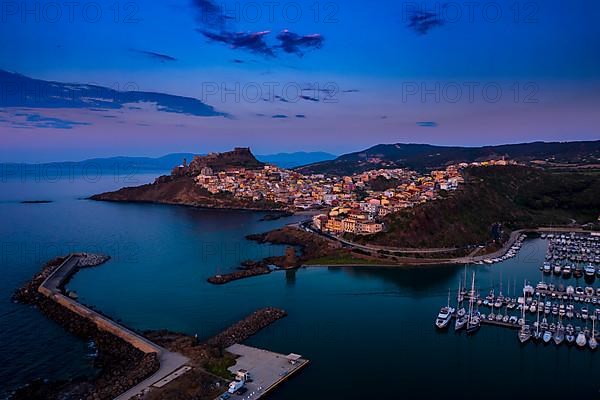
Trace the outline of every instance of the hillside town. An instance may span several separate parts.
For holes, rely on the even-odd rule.
[[[194,177],[196,184],[213,194],[228,192],[239,198],[275,203],[290,211],[307,210],[322,211],[313,217],[313,224],[316,229],[336,235],[347,233],[359,235],[373,235],[385,229],[383,220],[385,216],[438,198],[441,192],[455,191],[464,180],[460,171],[469,166],[506,165],[510,162],[504,160],[467,163],[449,166],[443,170],[436,170],[424,175],[408,169],[384,169],[372,170],[349,176],[327,176],[323,174],[304,175],[295,171],[281,168],[276,166],[250,162],[242,163],[238,166],[229,165],[225,168],[215,168],[215,162],[221,160],[230,160],[233,154],[237,160],[247,157],[250,161],[249,149],[239,148],[230,153],[210,154],[204,157],[198,157],[188,165],[186,161],[174,170],[172,174],[190,174]]]

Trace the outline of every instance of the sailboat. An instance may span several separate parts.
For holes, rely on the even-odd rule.
[[[592,321],[592,330],[590,338],[588,343],[590,348],[593,350],[596,350],[598,343],[596,337],[595,325],[595,321],[597,318],[595,315],[591,317]]]
[[[459,303],[457,309],[455,324],[455,331],[459,331],[464,328],[467,322],[467,318],[466,311],[463,306],[463,302],[464,296],[462,295],[463,291],[461,287],[461,283],[459,280],[458,299]]]
[[[520,330],[518,336],[520,342],[523,343],[527,342],[532,336],[531,330],[529,325],[523,325]]]
[[[438,329],[443,329],[447,328],[450,322],[455,311],[455,309],[450,306],[450,289],[448,295],[448,302],[446,307],[442,307],[436,319],[435,323]]]
[[[568,344],[573,344],[575,341],[575,331],[574,327],[570,324],[568,324],[565,331],[565,338]]]
[[[535,324],[536,330],[533,336],[535,340],[540,340],[542,335],[541,331],[540,330],[540,310],[538,307],[537,312],[537,319]],[[538,293],[538,302],[540,297]]]
[[[466,329],[468,334],[473,334],[477,332],[480,328],[481,324],[479,313],[474,311],[475,291],[475,273],[473,273],[471,290],[470,294],[469,309],[467,316],[467,325]]]
[[[522,311],[522,317],[523,323],[519,332],[518,336],[520,343],[524,343],[530,340],[532,336],[531,330],[529,325],[525,323],[525,309],[523,306]],[[524,290],[523,295],[523,304],[525,304],[526,300],[526,295]]]
[[[553,338],[556,345],[561,345],[565,338],[565,329],[560,321],[559,321]]]

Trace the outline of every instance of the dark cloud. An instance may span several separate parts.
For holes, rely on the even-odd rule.
[[[172,62],[177,61],[177,59],[171,56],[163,54],[150,51],[141,50],[135,49],[130,49],[130,51],[146,56],[152,59],[157,60],[163,63],[166,62]]]
[[[236,32],[238,33],[222,31],[217,33],[205,30],[198,29],[196,30],[211,41],[227,44],[234,49],[244,49],[256,53],[271,57],[275,56],[273,49],[266,43],[264,39],[271,31],[251,32]]]
[[[306,117],[306,115],[302,114],[298,114],[295,116],[296,118],[305,119]]]
[[[232,63],[238,64],[242,64],[246,62],[245,61],[240,59],[236,59],[232,60]]]
[[[436,122],[432,121],[425,121],[421,122],[416,122],[417,126],[424,127],[432,127],[434,128],[438,126],[438,125]]]
[[[319,34],[306,35],[302,36],[288,30],[284,30],[276,37],[280,42],[280,47],[284,52],[297,55],[301,57],[304,55],[303,50],[310,49],[319,49],[322,47],[324,40],[323,36]]]
[[[344,90],[341,92],[346,93],[356,93],[361,92],[357,89],[347,89],[349,90]]]
[[[272,116],[273,119],[286,119],[289,117],[286,115],[281,114],[277,114]]]
[[[39,114],[30,114],[16,113],[15,117],[25,117],[25,121],[13,121],[11,126],[25,128],[40,128],[63,129],[71,129],[75,126],[87,126],[91,125],[91,123],[74,121],[44,116]]]
[[[218,5],[214,2],[210,0],[193,0],[192,3],[198,12],[197,21],[201,24],[209,27],[222,29],[226,24],[228,20],[233,19],[225,14],[224,13],[222,7]]]
[[[305,100],[314,102],[318,102],[321,101],[317,98],[309,96],[303,95],[300,97]]]
[[[290,103],[288,102],[290,101],[285,98],[281,96],[277,95],[275,95],[274,98],[280,101],[286,103]],[[271,100],[267,100],[265,101],[269,101]]]
[[[84,109],[97,111],[116,110],[121,113],[125,109],[135,109],[146,103],[154,103],[158,111],[184,114],[202,117],[223,116],[228,118],[228,114],[219,112],[212,107],[197,99],[193,98],[153,92],[129,91],[119,91],[109,88],[95,85],[57,82],[34,79],[18,74],[0,70],[0,88],[11,88],[4,91],[4,96],[0,96],[0,108],[5,107],[59,109],[57,108]],[[23,93],[33,93],[38,95],[24,97]]]
[[[420,35],[424,35],[428,34],[431,29],[444,25],[444,21],[437,15],[434,13],[426,11],[419,11],[415,10],[409,17],[408,27]]]

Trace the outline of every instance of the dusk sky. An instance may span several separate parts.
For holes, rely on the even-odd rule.
[[[543,140],[599,140],[600,108],[600,2],[592,0],[569,1],[417,2],[343,0],[338,2],[319,1],[268,2],[193,0],[115,2],[111,1],[77,2],[73,9],[66,2],[3,2],[0,18],[0,69],[5,71],[0,88],[1,162],[78,160],[98,156],[129,155],[159,156],[172,152],[196,152],[221,151],[237,146],[249,146],[258,154],[299,151],[327,151],[337,154],[359,150],[378,143],[415,142],[448,145],[481,145]],[[102,86],[107,90],[75,91],[69,100],[56,102],[58,91],[31,92],[13,72],[39,80]],[[119,94],[110,90],[166,93],[177,97]],[[193,97],[209,107],[183,98]]]

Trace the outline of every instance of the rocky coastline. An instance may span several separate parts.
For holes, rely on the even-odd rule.
[[[125,187],[113,192],[102,193],[91,196],[89,200],[131,203],[143,203],[187,206],[197,208],[254,211],[266,211],[276,213],[284,211],[284,207],[275,203],[266,201],[254,201],[235,197],[228,193],[213,194],[197,185],[192,177],[186,176],[161,176],[153,183],[135,187]]]
[[[21,303],[35,306],[40,312],[60,325],[66,330],[74,335],[94,342],[98,352],[94,364],[100,371],[94,379],[89,381],[80,379],[62,384],[37,382],[33,385],[26,386],[18,390],[11,397],[16,400],[36,398],[43,398],[48,400],[74,398],[89,400],[111,400],[151,375],[159,369],[159,361],[156,353],[144,353],[115,335],[102,331],[91,321],[70,310],[38,292],[38,289],[45,279],[65,261],[68,257],[59,257],[49,261],[35,277],[14,293],[13,300]],[[110,257],[104,256],[83,254],[76,269],[97,266],[107,261]]]
[[[49,318],[74,335],[93,342],[98,352],[93,364],[99,371],[97,375],[91,378],[79,378],[66,382],[36,380],[14,392],[11,397],[12,400],[27,400],[34,399],[57,400],[79,399],[86,400],[111,400],[155,373],[161,366],[156,352],[144,352],[125,340],[112,333],[102,330],[90,319],[84,317],[38,291],[45,282],[70,256],[56,258],[46,263],[38,274],[16,291],[12,297],[15,302],[32,305]],[[199,341],[197,337],[166,331],[145,331],[144,336],[158,345],[171,351],[183,354],[191,360],[192,370],[165,388],[150,390],[148,400],[180,398],[213,399],[221,392],[229,377],[224,377],[222,367],[235,362],[235,357],[224,350],[228,347],[243,341],[287,315],[284,310],[269,307],[257,311],[205,341]],[[58,289],[64,293],[65,283],[80,269],[100,265],[108,260],[108,256],[80,253],[77,263],[69,275],[65,277]],[[246,262],[247,268],[253,269],[251,264]]]

